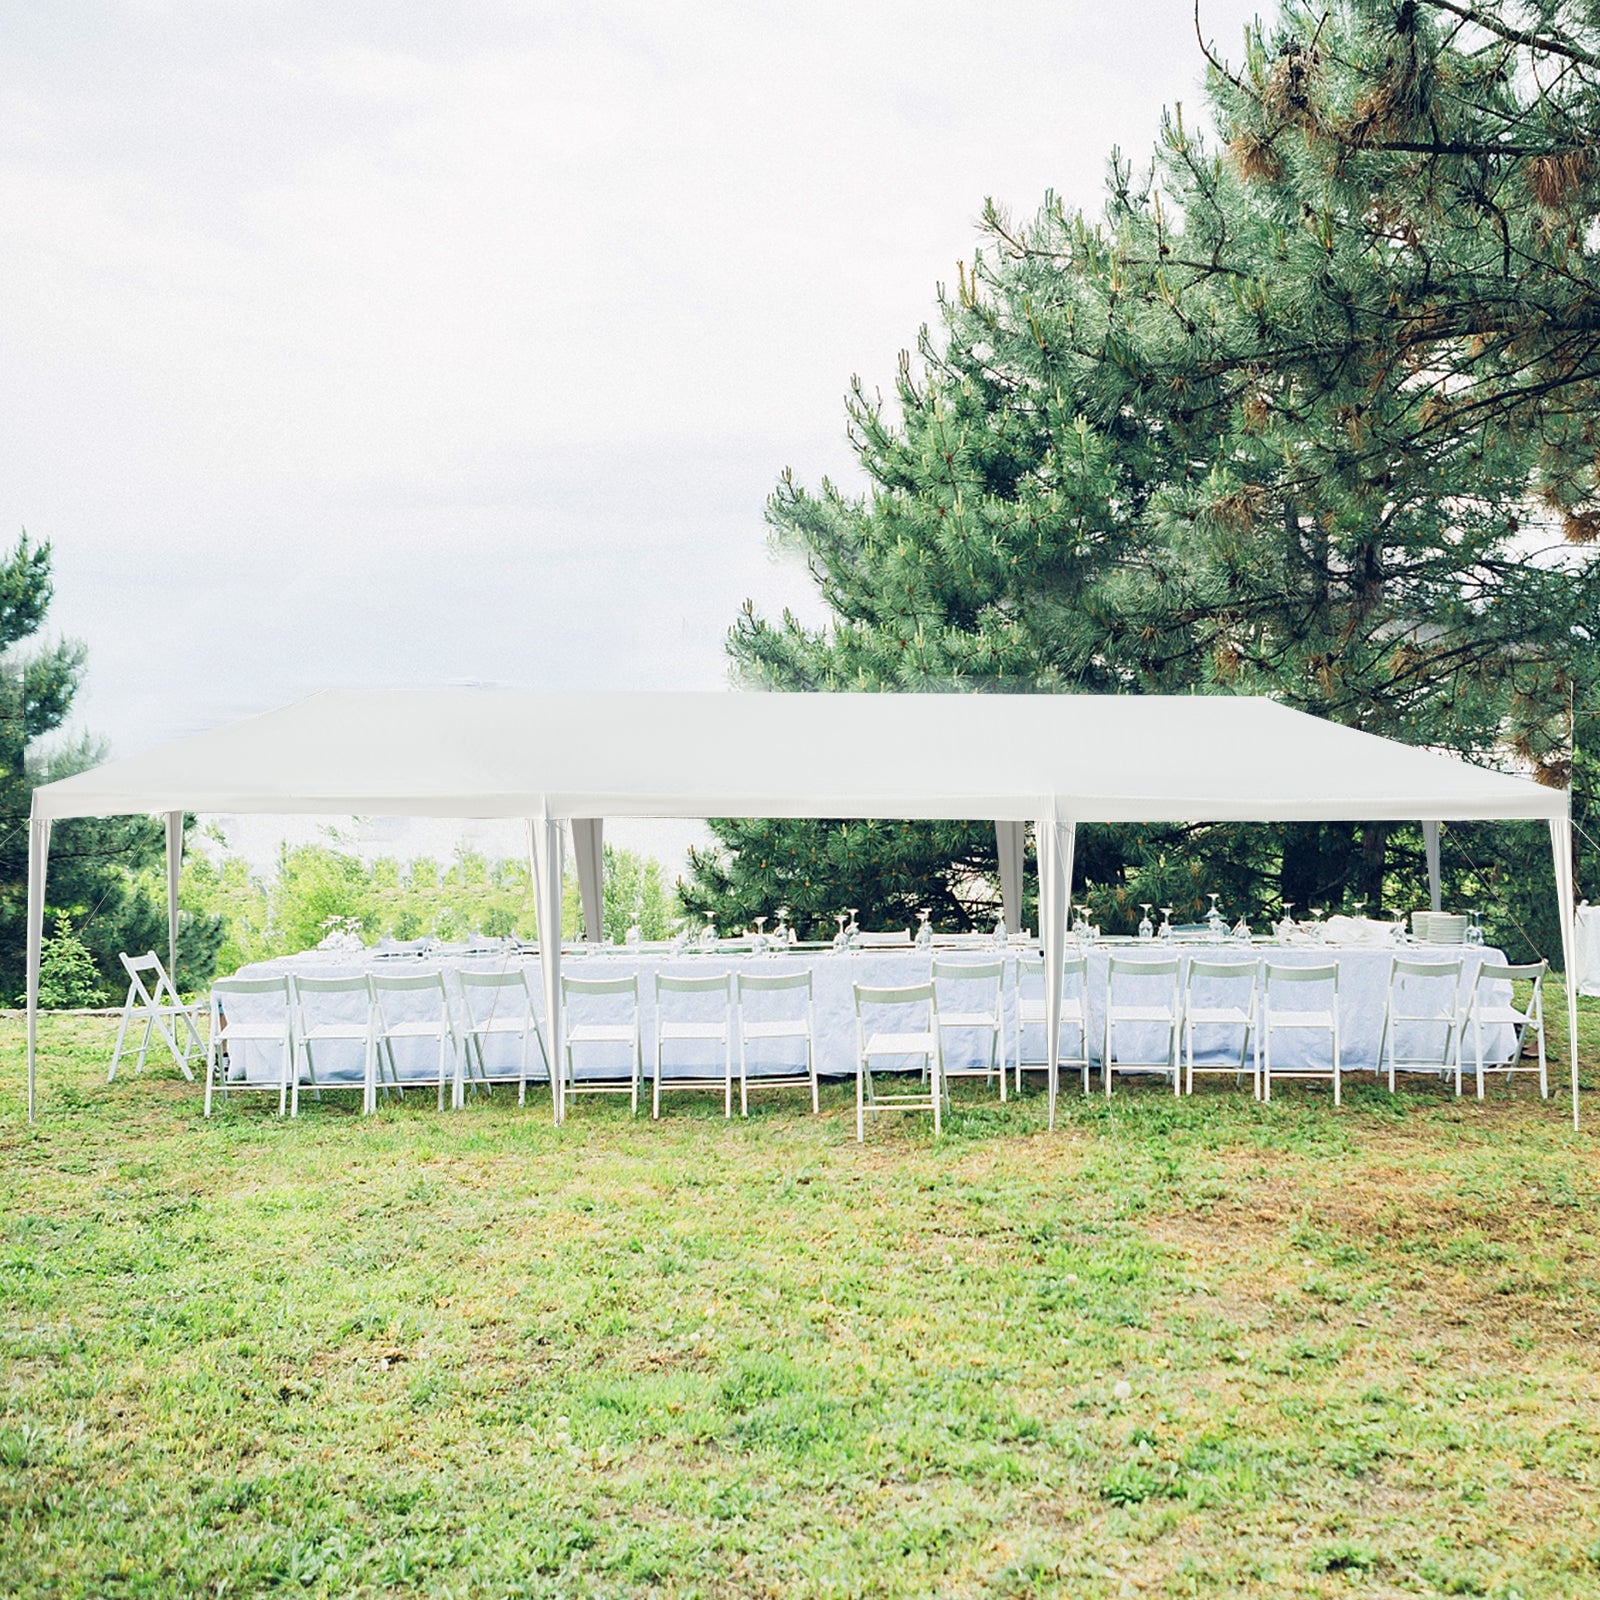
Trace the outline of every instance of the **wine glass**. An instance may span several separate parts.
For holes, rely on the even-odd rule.
[[[854,949],[859,948],[861,931],[858,921],[858,908],[850,908],[849,915],[850,920],[846,931],[849,948]]]
[[[1321,920],[1324,913],[1323,907],[1310,907],[1310,913],[1313,919],[1312,938],[1314,942],[1321,943],[1325,941],[1326,932]]]
[[[1173,907],[1162,907],[1163,917],[1163,922],[1158,932],[1158,936],[1161,941],[1171,943],[1175,936],[1173,926],[1171,922]]]
[[[1138,928],[1138,938],[1142,941],[1148,941],[1153,939],[1155,935],[1155,928],[1149,914],[1152,908],[1152,903],[1140,903],[1142,915]]]
[[[931,949],[932,941],[931,918],[931,908],[921,908],[918,913],[919,923],[915,937],[916,947],[920,949]]]
[[[1396,909],[1390,910],[1392,940],[1397,945],[1404,945],[1406,938],[1406,921],[1407,915],[1404,909]]]
[[[837,931],[833,944],[835,951],[842,951],[847,948],[846,924],[848,919],[848,914],[844,912],[835,913],[835,918],[837,925]]]
[[[1484,943],[1484,934],[1481,922],[1481,914],[1478,910],[1474,909],[1468,912],[1471,921],[1464,935],[1464,942],[1469,945],[1481,947]]]
[[[1225,930],[1225,924],[1218,908],[1219,892],[1207,892],[1211,903],[1206,919],[1208,930],[1214,937],[1220,936]]]
[[[757,955],[763,954],[767,947],[765,932],[765,926],[768,919],[765,915],[754,917],[753,953]]]

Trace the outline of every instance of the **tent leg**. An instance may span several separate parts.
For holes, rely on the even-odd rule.
[[[1570,1084],[1574,1130],[1579,1126],[1578,1028],[1577,985],[1579,981],[1574,901],[1572,830],[1570,818],[1553,818],[1549,821],[1565,972],[1565,987],[1568,1015]]]
[[[996,821],[995,828],[1004,920],[1007,933],[1014,934],[1022,931],[1022,893],[1025,852],[1025,823],[1009,821]]]
[[[36,1119],[36,1070],[37,1020],[46,879],[51,825],[50,820],[34,818],[29,823],[29,867],[26,940],[27,1114],[30,1125]]]
[[[1436,821],[1423,821],[1423,828],[1429,887],[1429,909],[1436,913],[1442,911],[1442,886],[1440,852],[1440,824]]]
[[[166,813],[168,954],[168,973],[176,998],[177,988],[177,952],[179,884],[183,855],[183,811]]]
[[[1075,847],[1075,823],[1051,820],[1040,824],[1037,841],[1040,881],[1041,929],[1045,971],[1045,997],[1046,1059],[1049,1100],[1049,1127],[1054,1129],[1058,1094],[1060,1027],[1067,910],[1070,897],[1072,866]]]
[[[603,820],[598,818],[584,819],[576,818],[571,821],[573,845],[582,909],[585,940],[594,943],[604,942],[603,909]]]
[[[530,860],[532,871],[546,1016],[546,1034],[552,1090],[554,1122],[559,1126],[565,1118],[565,1053],[563,1036],[560,977],[564,851],[563,829],[560,821],[541,816],[528,821]]]

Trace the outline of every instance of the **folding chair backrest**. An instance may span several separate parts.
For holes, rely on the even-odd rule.
[[[211,1011],[214,1021],[220,1013],[231,1010],[222,1001],[237,999],[245,1002],[244,1006],[231,1008],[234,1021],[266,1022],[270,1013],[287,1014],[291,1003],[289,981],[286,976],[253,977],[227,977],[214,980],[210,987]]]
[[[1298,990],[1302,985],[1331,984],[1336,999],[1338,991],[1339,969],[1337,964],[1315,965],[1279,964],[1268,961],[1264,965],[1264,979],[1266,995],[1270,999],[1275,989],[1281,990],[1286,984]],[[1312,1005],[1299,1009],[1313,1009]]]
[[[1539,987],[1548,970],[1548,962],[1543,960],[1535,963],[1513,964],[1485,961],[1478,968],[1474,980],[1477,985],[1487,981],[1499,982],[1528,981]]]
[[[468,1023],[495,1017],[535,1015],[534,992],[528,983],[526,971],[520,967],[514,970],[481,971],[459,970],[455,973],[461,996],[462,1006]],[[474,1007],[474,1000],[488,997],[484,1017]]]
[[[813,975],[809,968],[796,972],[773,974],[752,974],[741,972],[736,975],[737,994],[741,997],[746,993],[772,992],[781,990],[804,989],[809,997],[812,990]]]
[[[595,996],[628,993],[636,1000],[638,996],[638,975],[631,974],[605,979],[572,976],[562,973],[561,984],[563,998],[574,995]]]
[[[1004,962],[968,962],[934,958],[931,969],[933,979],[966,980],[998,980],[1004,976]]]
[[[894,1007],[927,1004],[935,1015],[937,1010],[935,985],[930,981],[922,984],[896,987],[879,987],[856,984],[852,986],[857,1017],[861,1017],[865,1008],[876,1006]]]
[[[374,992],[414,992],[428,990],[445,991],[444,973],[440,970],[416,974],[369,974],[368,981]]]
[[[168,1004],[176,1000],[176,992],[161,960],[154,952],[148,952],[142,956],[131,957],[125,953],[119,953],[119,960],[129,977],[131,985],[140,1000],[146,1004],[162,1004],[164,994]]]
[[[370,1014],[372,994],[365,974],[337,977],[316,977],[291,974],[290,980],[294,1009],[303,1022],[309,1009],[315,1011],[323,1009],[323,999],[334,1001],[326,1009],[338,1015],[341,1022],[352,1020],[358,1009],[364,1014]],[[360,996],[359,1008],[338,1001]],[[308,1009],[308,998],[312,1003]]]
[[[909,930],[881,932],[862,932],[859,936],[859,947],[864,949],[879,948],[906,948],[911,946],[913,941]]]
[[[1181,963],[1178,958],[1148,959],[1113,956],[1108,958],[1106,978],[1106,993],[1109,999],[1119,993],[1119,979],[1121,992],[1127,993],[1130,989],[1153,1001],[1157,992],[1169,998],[1172,1004],[1177,1004]],[[1153,980],[1163,980],[1159,985]]]
[[[663,992],[686,993],[706,993],[720,990],[731,995],[732,973],[685,976],[656,973],[654,980],[655,992],[658,998]]]
[[[1260,982],[1259,963],[1253,960],[1234,961],[1195,959],[1189,962],[1185,991],[1192,996],[1198,983],[1209,986],[1233,984],[1248,988],[1248,996],[1253,997]]]

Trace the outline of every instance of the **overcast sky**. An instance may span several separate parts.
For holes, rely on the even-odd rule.
[[[744,598],[813,611],[802,575],[766,552],[762,503],[782,467],[849,479],[842,397],[852,372],[885,387],[959,259],[970,259],[984,197],[1030,211],[1048,188],[1095,206],[1108,149],[1146,150],[1163,104],[1201,99],[1191,0],[1057,0],[650,3],[172,0],[20,4],[0,29],[0,533],[50,539],[57,555],[56,623],[91,649],[81,718],[122,754],[328,687],[483,681],[537,687],[716,687],[726,681],[721,638]],[[1235,57],[1252,4],[1202,0],[1205,31]]]

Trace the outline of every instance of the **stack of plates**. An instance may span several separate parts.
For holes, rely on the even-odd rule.
[[[1415,937],[1428,943],[1456,945],[1463,944],[1469,920],[1465,915],[1426,911],[1413,911],[1412,916],[1412,930]]]

